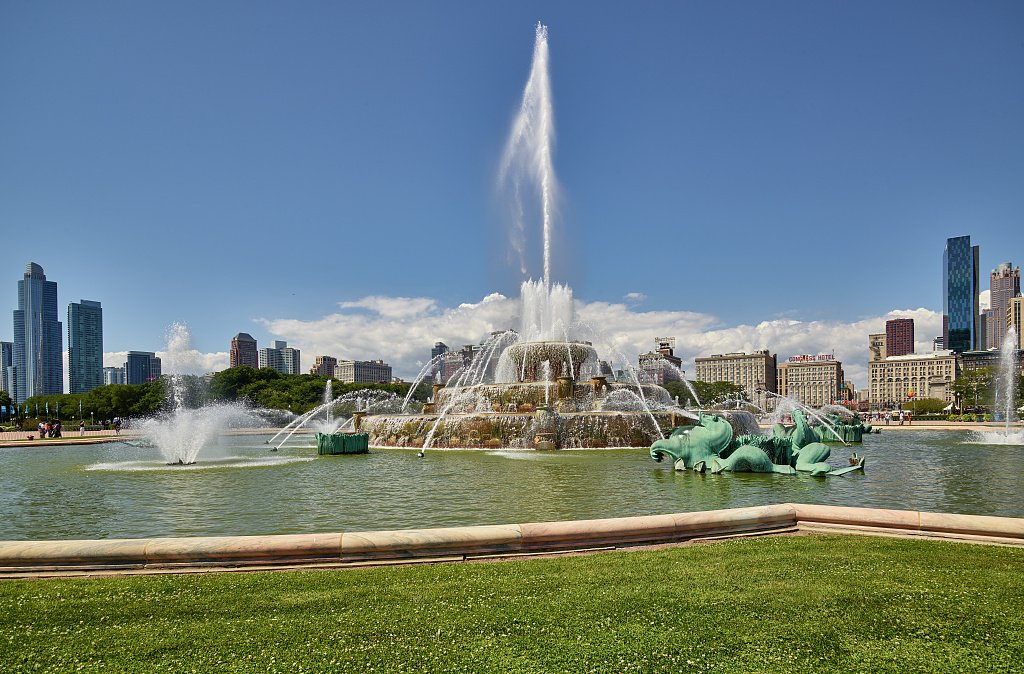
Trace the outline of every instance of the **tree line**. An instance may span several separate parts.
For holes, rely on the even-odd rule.
[[[311,374],[282,374],[269,368],[257,369],[245,365],[218,372],[210,376],[183,375],[174,378],[175,397],[188,407],[221,402],[238,402],[262,408],[288,410],[299,415],[322,403],[327,377]],[[159,380],[140,384],[104,385],[81,394],[67,394],[32,396],[22,405],[14,406],[7,393],[0,392],[0,405],[8,410],[2,419],[7,423],[18,422],[30,427],[42,421],[59,419],[63,421],[83,419],[90,423],[104,423],[116,419],[151,416],[169,408],[169,379],[165,376]],[[404,383],[374,384],[350,384],[333,380],[332,389],[335,398],[353,391],[368,389],[382,390],[405,396],[411,384]],[[430,393],[428,385],[421,384],[413,397],[424,402]]]

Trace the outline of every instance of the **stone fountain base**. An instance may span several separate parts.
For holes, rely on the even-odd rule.
[[[438,414],[416,415],[368,415],[361,420],[360,430],[369,434],[369,443],[374,446],[405,447],[423,447],[432,428],[437,424],[429,446],[435,448],[465,448],[494,449],[505,448],[540,449],[627,447],[647,447],[662,435],[668,435],[675,426],[691,421],[670,413],[620,412],[614,411],[560,412],[552,408],[542,407],[536,410],[513,413],[491,412],[445,415],[438,424]]]

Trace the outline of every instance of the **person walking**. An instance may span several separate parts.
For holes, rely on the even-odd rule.
[[[80,419],[79,430],[80,437],[84,436],[85,432],[85,424],[84,420],[85,419],[81,420]]]
[[[899,415],[899,425],[903,425],[904,423],[904,414],[903,410],[900,410]]]

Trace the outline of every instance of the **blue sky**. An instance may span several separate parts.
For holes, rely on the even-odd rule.
[[[161,350],[167,325],[181,320],[190,326],[199,369],[223,361],[230,337],[240,331],[301,346],[307,368],[317,354],[392,360],[398,375],[412,376],[435,339],[464,344],[509,326],[522,275],[508,254],[507,207],[494,195],[498,162],[530,68],[535,22],[548,24],[557,140],[554,159],[563,199],[555,237],[555,278],[573,286],[582,314],[603,325],[626,358],[650,347],[659,330],[673,330],[685,358],[741,348],[771,348],[781,356],[836,350],[856,379],[867,356],[866,335],[894,311],[918,317],[918,343],[933,338],[941,299],[941,255],[945,237],[969,234],[980,247],[983,276],[999,261],[1024,261],[1024,2],[665,2],[630,8],[620,3],[7,2],[0,5],[0,339],[11,339],[17,282],[31,259],[59,284],[61,308],[84,297],[104,303],[106,351]],[[532,275],[541,275],[539,225],[528,245]]]

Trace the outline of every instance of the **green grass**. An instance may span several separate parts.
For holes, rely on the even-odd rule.
[[[926,541],[848,536],[802,536],[738,540],[691,547],[493,563],[243,574],[214,574],[0,582],[0,671],[308,672],[313,671],[394,672],[659,672],[713,671],[944,672],[1021,671],[1024,667],[1024,549]]]

